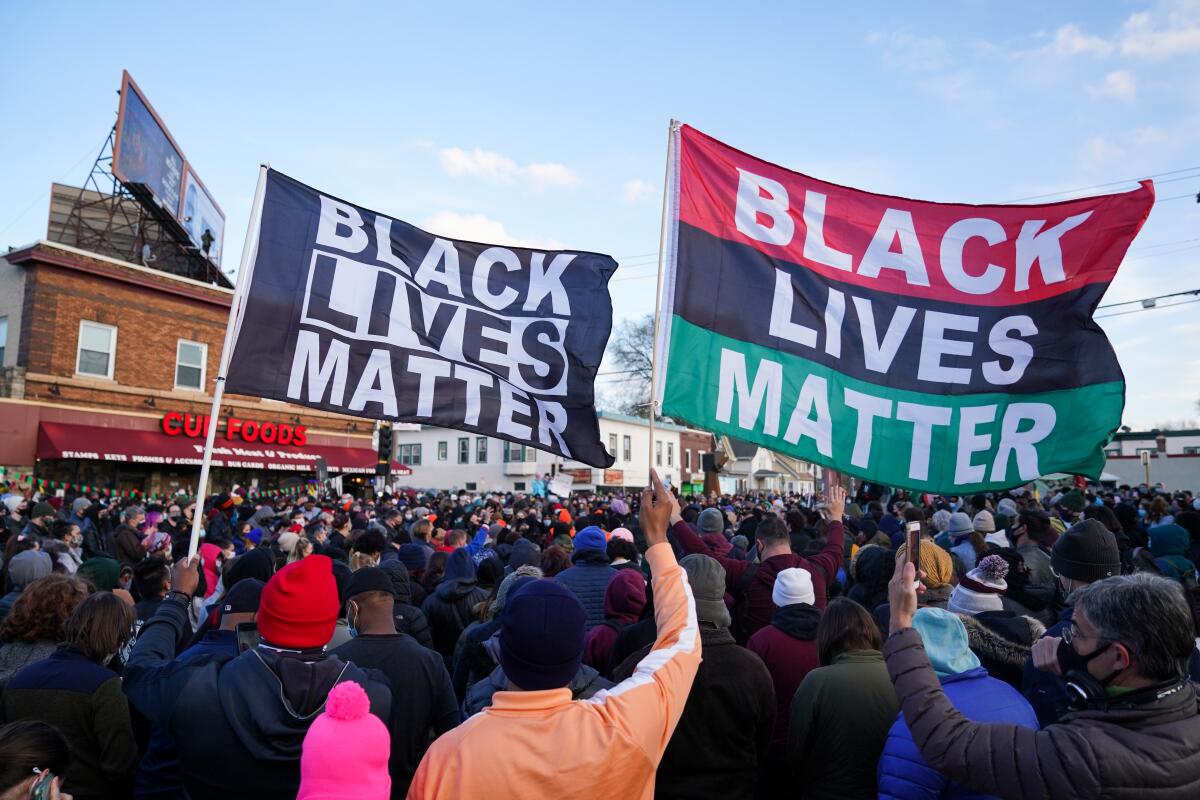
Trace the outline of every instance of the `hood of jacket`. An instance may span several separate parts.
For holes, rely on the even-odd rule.
[[[244,749],[255,758],[277,760],[282,753],[299,760],[305,735],[312,721],[323,708],[330,689],[340,681],[350,665],[333,656],[309,657],[257,648],[241,655],[222,670],[218,686],[218,694],[223,713]]]
[[[455,602],[468,595],[476,589],[478,585],[475,566],[470,554],[466,548],[459,548],[450,554],[447,560],[443,579],[436,587],[435,594],[441,599],[447,602]]]
[[[817,630],[821,617],[821,612],[812,605],[805,603],[797,603],[778,608],[771,620],[771,624],[778,628],[792,638],[804,641],[811,641],[815,639]]]
[[[388,576],[392,583],[396,603],[410,605],[412,593],[410,577],[408,569],[404,564],[397,559],[392,559],[381,563],[380,567]]]
[[[628,569],[618,570],[605,591],[605,618],[616,618],[627,623],[632,623],[638,620],[646,604],[646,584],[639,571]]]
[[[893,552],[881,546],[865,546],[858,551],[853,563],[853,574],[856,584],[861,584],[873,590],[887,585],[895,571],[895,558]]]
[[[1022,668],[1028,658],[1032,644],[1046,632],[1043,624],[1033,618],[1013,615],[1007,618],[1000,616],[1006,612],[987,612],[985,620],[975,616],[963,614],[958,615],[966,628],[970,649],[987,662],[998,663],[1014,668]]]
[[[606,553],[602,551],[590,549],[583,550],[574,552],[572,556],[572,564],[580,566],[610,566],[610,561]]]
[[[1149,548],[1156,558],[1185,555],[1190,545],[1190,536],[1184,528],[1176,524],[1172,523],[1165,525],[1161,525],[1151,528],[1149,534]]]

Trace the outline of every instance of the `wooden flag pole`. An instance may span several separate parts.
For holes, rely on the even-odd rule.
[[[669,195],[673,185],[672,174],[674,159],[675,135],[680,123],[672,118],[669,123],[668,136],[668,144],[663,188],[659,253],[656,283],[655,308],[653,321],[648,430],[649,438],[648,474],[655,469],[655,420],[658,410],[658,375],[657,377],[662,286],[667,253],[667,240],[670,223],[670,212],[671,208]]]
[[[218,368],[210,411],[207,422],[206,440],[203,452],[187,559],[193,559],[198,551],[202,521],[204,514],[204,502],[207,492],[212,456],[229,360],[231,356],[233,336],[240,323],[245,291],[249,284],[249,274],[252,270],[257,248],[268,166],[260,165],[260,171],[233,295]]]

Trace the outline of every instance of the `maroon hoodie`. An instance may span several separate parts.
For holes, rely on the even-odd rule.
[[[606,676],[609,672],[609,659],[620,630],[639,619],[646,603],[646,584],[641,574],[638,570],[619,569],[605,591],[605,621],[590,631],[584,645],[583,662]]]

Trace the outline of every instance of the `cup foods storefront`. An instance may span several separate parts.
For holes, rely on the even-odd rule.
[[[210,417],[171,410],[156,416],[107,413],[28,406],[26,415],[32,417],[11,437],[0,431],[0,463],[10,472],[29,472],[38,479],[99,490],[136,491],[151,495],[167,495],[196,488]],[[263,490],[303,490],[316,476],[318,460],[324,458],[330,477],[343,476],[346,490],[369,483],[377,461],[369,435],[343,435],[312,431],[301,423],[229,415],[219,419],[212,461],[211,485],[216,491],[236,485]],[[393,476],[402,476],[410,471],[393,463]],[[14,407],[5,403],[5,415]],[[361,425],[369,431],[370,422]]]

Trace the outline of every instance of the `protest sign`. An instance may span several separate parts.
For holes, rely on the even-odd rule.
[[[1120,424],[1125,381],[1114,352],[1092,314],[1149,211],[1155,194],[1149,180],[1129,192],[1037,205],[971,205],[926,202],[874,194],[813,179],[733,149],[685,125],[672,135],[662,307],[655,337],[661,413],[873,481],[912,489],[956,493],[1010,487],[1056,471],[1097,477],[1104,463],[1103,447]]]

